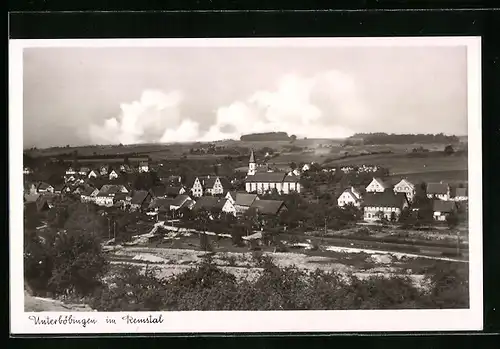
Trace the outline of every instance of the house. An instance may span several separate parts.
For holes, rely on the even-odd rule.
[[[234,205],[228,200],[224,198],[220,198],[211,196],[204,196],[199,198],[193,207],[192,206],[193,211],[197,211],[203,209],[207,210],[211,212],[215,212],[219,213],[224,212],[229,214],[236,215],[236,211]]]
[[[412,203],[416,194],[416,189],[415,185],[408,180],[403,178],[401,181],[396,184],[393,189],[395,193],[404,193],[407,197],[409,202]]]
[[[28,167],[24,167],[23,171],[23,175],[29,175],[33,173],[33,170],[32,169]]]
[[[79,171],[78,172],[79,175],[83,176],[87,176],[89,174],[90,170],[88,167],[81,167]]]
[[[39,182],[37,186],[37,192],[40,193],[53,193],[54,191],[54,187],[47,183],[43,182]]]
[[[103,185],[95,197],[95,203],[100,206],[103,206],[110,207],[114,205],[114,196],[118,193],[128,193],[128,190],[122,185]]]
[[[147,161],[141,161],[139,164],[138,169],[139,173],[142,173],[149,172],[149,165]]]
[[[95,198],[99,192],[99,190],[93,187],[89,186],[87,187],[81,191],[80,196],[81,202],[85,203],[88,202],[94,202],[95,200]]]
[[[166,186],[164,190],[164,196],[167,197],[174,198],[179,195],[185,194],[186,192],[186,190],[181,186]]]
[[[76,170],[71,167],[69,167],[66,171],[66,173],[65,171],[66,176],[73,176],[77,174]]]
[[[309,164],[304,164],[302,167],[302,172],[304,172],[309,171],[311,167],[310,166]]]
[[[194,205],[195,201],[190,198],[189,195],[183,194],[181,194],[174,198],[174,199],[171,204],[170,209],[175,211],[180,209],[184,207],[187,207],[191,209]]]
[[[89,172],[87,176],[89,179],[94,178],[96,178],[100,176],[100,172],[99,171],[94,169],[94,170],[89,171]]]
[[[361,193],[351,186],[351,187],[344,190],[342,194],[338,197],[337,202],[339,207],[343,207],[347,205],[351,204],[356,207],[360,207],[362,198]]]
[[[156,199],[152,200],[149,206],[149,209],[155,212],[160,212],[165,213],[170,211],[170,207],[174,200],[170,198],[154,198]]]
[[[390,187],[390,186],[379,178],[373,178],[369,185],[366,188],[366,192],[368,192],[377,193],[375,192],[381,193],[383,192]]]
[[[113,201],[113,206],[116,207],[120,208],[124,210],[128,208],[130,208],[132,197],[131,198],[132,193],[127,193],[119,192],[114,196]]]
[[[109,172],[108,177],[109,175],[109,180],[113,180],[118,178],[119,177],[118,172],[113,169]]]
[[[439,183],[428,183],[427,186],[426,193],[428,198],[434,199],[436,198],[442,200],[449,200],[451,195],[450,194],[450,186],[446,183],[441,182]]]
[[[142,211],[148,207],[152,199],[151,193],[149,191],[141,190],[137,190],[132,193],[131,198],[130,205],[130,209],[134,211]]]
[[[459,188],[455,188],[454,193],[452,200],[457,201],[467,201],[468,199],[468,192],[467,188],[463,188],[457,187]]]
[[[231,184],[227,178],[219,176],[209,176],[202,176],[195,178],[191,190],[192,195],[196,197],[200,197],[204,194],[211,195],[223,195],[231,186]]]
[[[195,179],[191,188],[191,192],[194,197],[199,197],[203,196],[203,192],[204,192],[203,186],[201,180],[197,177]]]
[[[446,221],[448,215],[452,213],[456,212],[457,208],[456,203],[453,201],[434,200],[433,205],[433,216],[435,220],[442,221]]]
[[[236,193],[236,199],[234,204],[236,211],[238,214],[243,213],[249,209],[256,200],[260,200],[258,196],[256,194],[240,193]]]
[[[272,191],[274,188],[279,193],[288,194],[291,192],[295,192],[300,193],[301,189],[300,180],[299,176],[294,175],[290,175],[285,172],[257,172],[254,154],[253,150],[252,150],[249,161],[247,176],[245,180],[245,189],[247,193],[255,193],[261,194]]]
[[[248,210],[254,210],[258,214],[268,216],[275,216],[279,215],[287,209],[284,201],[278,200],[254,200],[252,204]]]
[[[228,179],[224,177],[216,176],[205,176],[207,177],[201,178],[201,182],[204,189],[205,194],[212,195],[221,195],[231,187],[231,185]]]
[[[381,193],[379,192],[375,192],[368,193],[364,196],[363,201],[364,221],[379,221],[382,217],[388,220],[398,219],[403,209],[407,208],[409,204],[405,194],[401,193],[396,193],[388,190]]]

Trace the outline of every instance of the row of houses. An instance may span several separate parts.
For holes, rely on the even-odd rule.
[[[337,199],[338,206],[343,207],[347,205],[351,205],[363,209],[364,216],[364,220],[369,221],[380,220],[383,216],[387,219],[398,218],[403,210],[411,205],[415,198],[417,190],[415,184],[406,179],[403,179],[393,186],[385,182],[379,178],[373,178],[369,185],[365,188],[364,193],[352,186],[344,190]],[[468,200],[467,192],[467,188],[451,188],[447,183],[428,183],[426,189],[426,197],[433,200],[434,219],[439,220],[445,220],[447,215],[456,210],[456,202],[464,201]]]

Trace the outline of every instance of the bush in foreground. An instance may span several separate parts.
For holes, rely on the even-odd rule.
[[[91,307],[102,311],[147,310],[182,311],[205,310],[327,310],[370,309],[468,308],[468,292],[467,275],[461,270],[446,269],[445,273],[431,274],[429,278],[430,289],[417,288],[408,277],[372,277],[365,279],[317,270],[313,272],[302,270],[295,267],[279,267],[270,260],[253,256],[263,270],[256,279],[237,279],[234,275],[218,268],[209,257],[199,266],[167,279],[159,279],[150,268],[145,274],[136,268],[125,267],[124,272],[116,274],[114,283],[121,286],[104,287],[98,290],[89,300]]]

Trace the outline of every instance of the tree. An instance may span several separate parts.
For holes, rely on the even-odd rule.
[[[451,145],[447,145],[444,149],[444,153],[448,155],[450,155],[454,153],[454,149]]]
[[[290,143],[294,143],[296,141],[297,137],[296,135],[291,135],[290,138]]]
[[[459,217],[458,216],[455,212],[452,212],[446,216],[446,221],[449,228],[449,229],[453,229],[454,228],[458,225],[459,221]]]
[[[295,162],[291,162],[290,164],[290,168],[293,170],[295,170],[297,168],[297,164]]]

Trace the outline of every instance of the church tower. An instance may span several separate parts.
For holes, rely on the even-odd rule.
[[[250,155],[248,171],[247,175],[251,176],[255,175],[256,171],[256,165],[255,161],[254,154],[253,150],[252,150]]]

